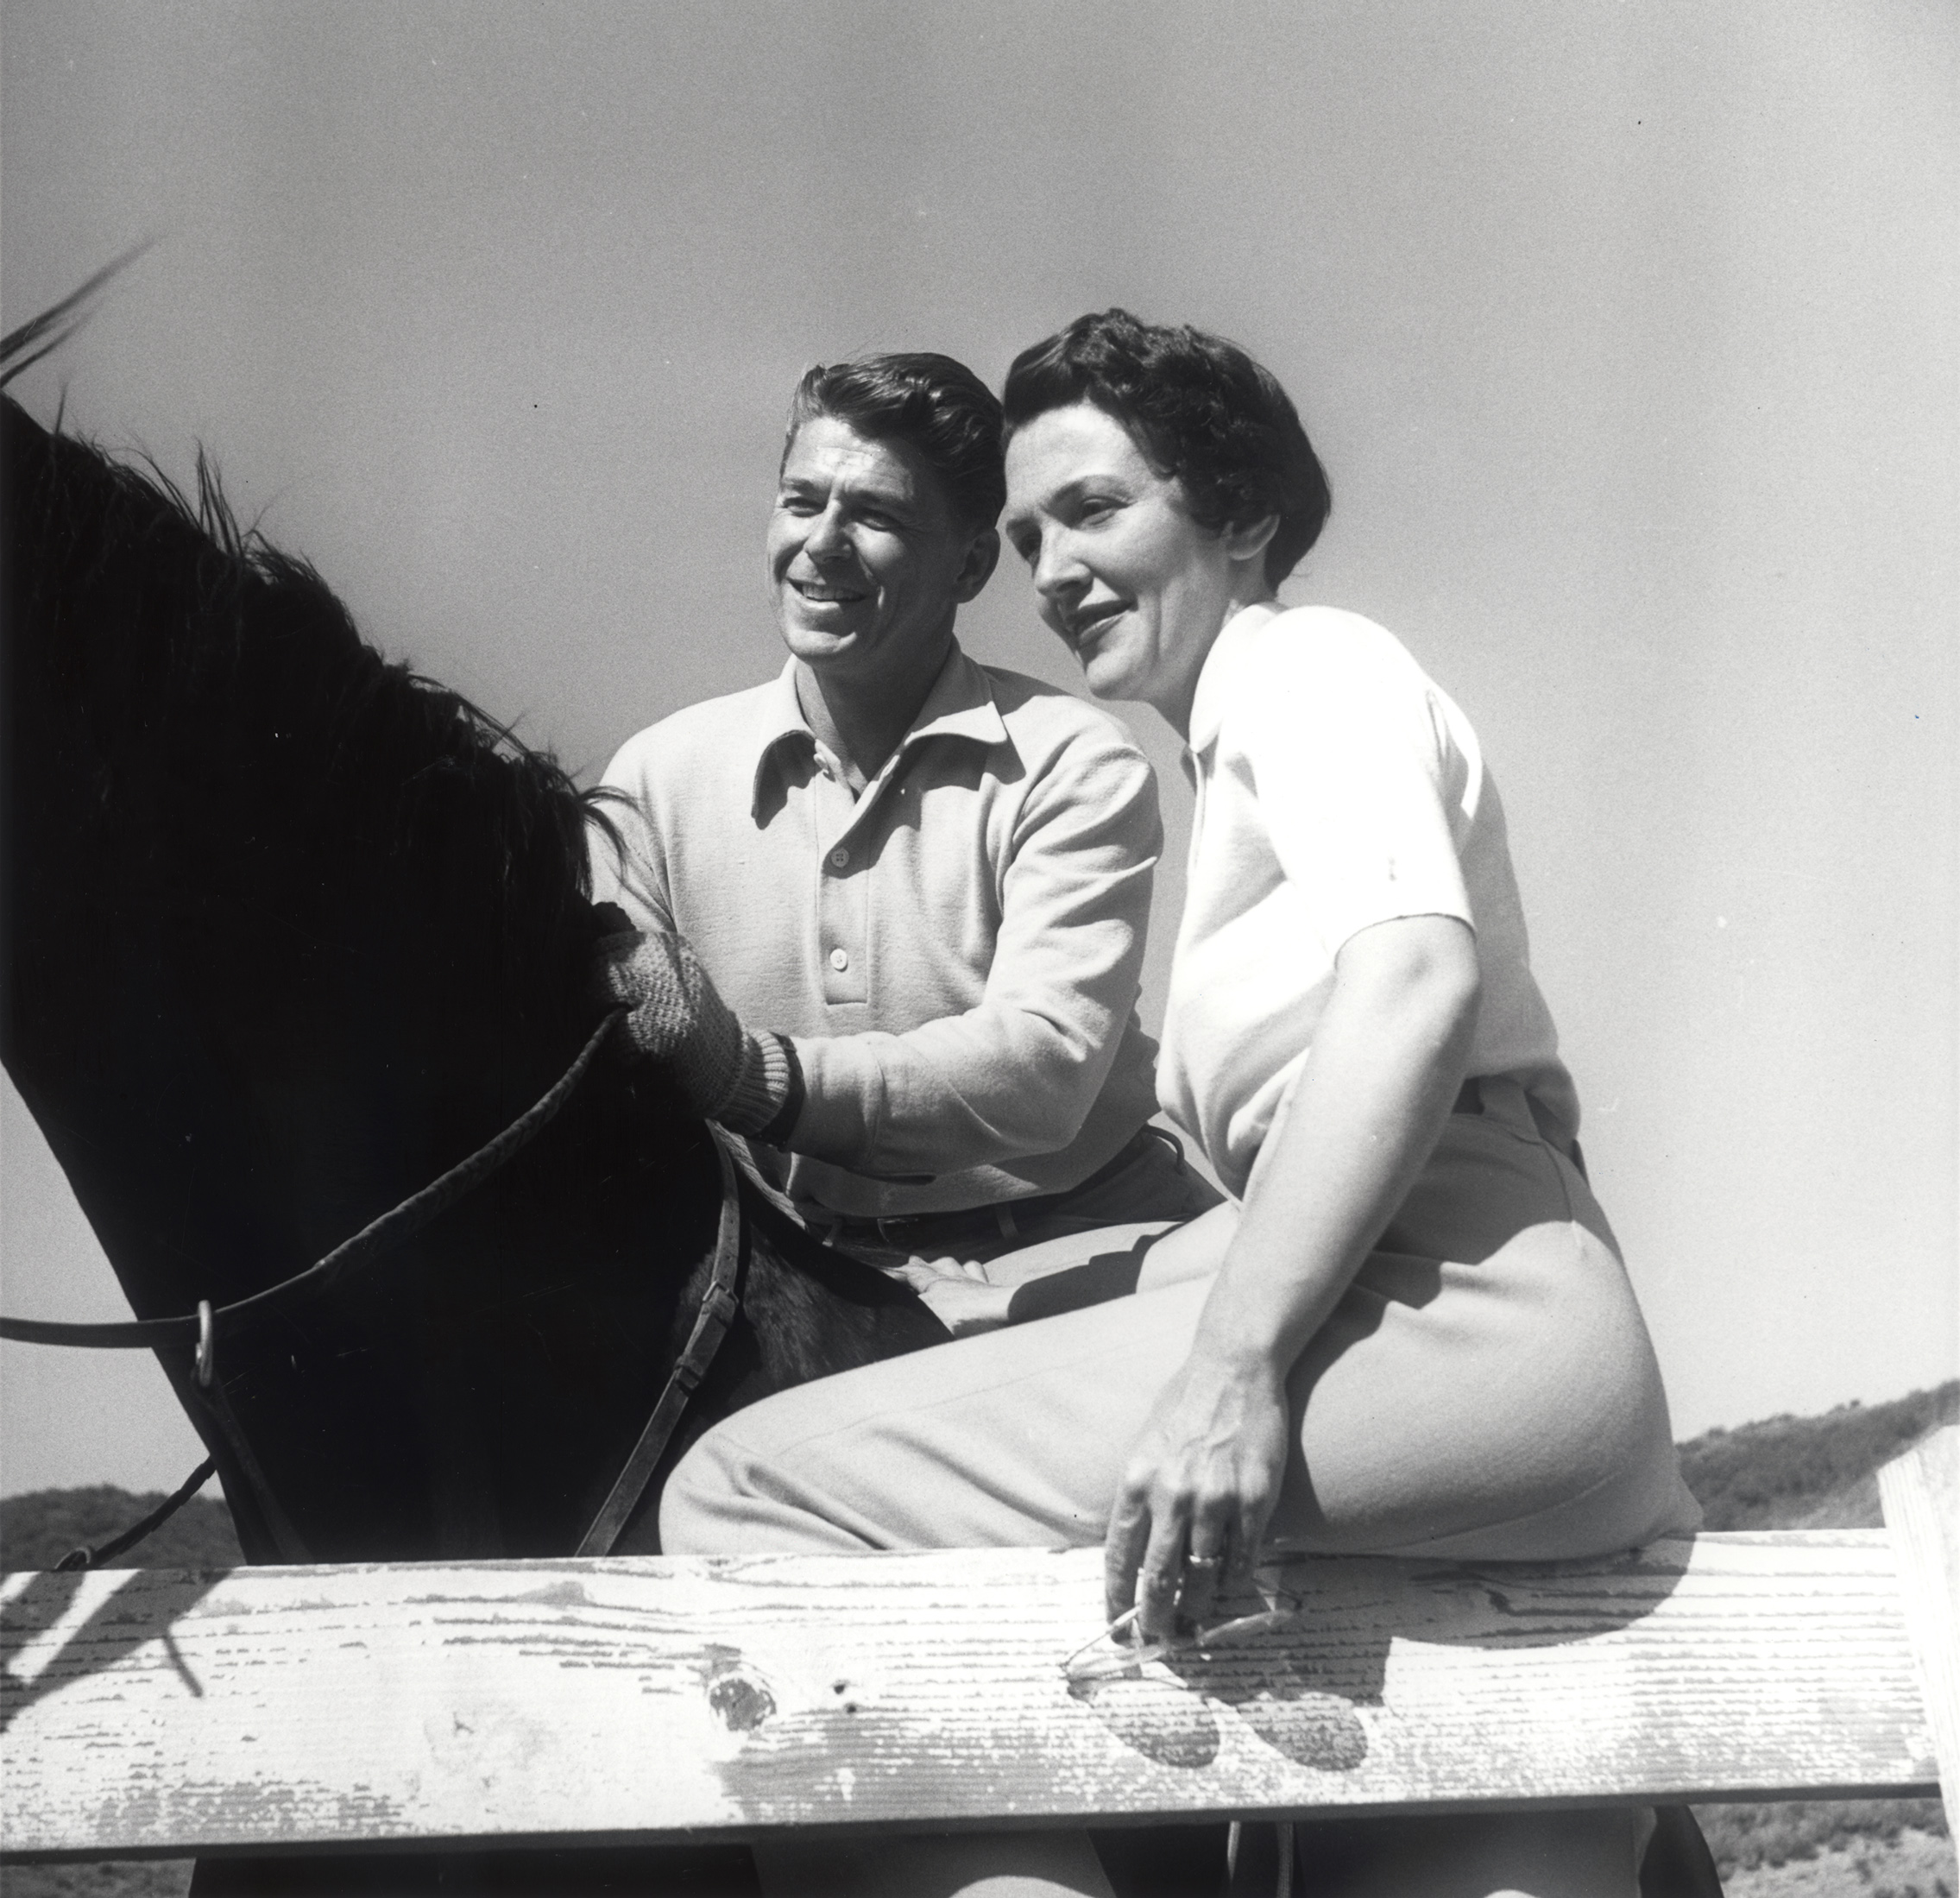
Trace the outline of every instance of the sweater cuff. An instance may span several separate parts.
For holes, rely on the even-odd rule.
[[[772,1118],[753,1138],[778,1148],[786,1148],[802,1113],[807,1095],[801,1063],[793,1041],[788,1037],[772,1034],[766,1038],[774,1044],[786,1069],[787,1081],[780,1104]]]
[[[786,1138],[802,1109],[804,1095],[801,1070],[792,1046],[785,1037],[772,1032],[746,1035],[741,1067],[735,1087],[717,1119],[731,1131],[774,1144]]]

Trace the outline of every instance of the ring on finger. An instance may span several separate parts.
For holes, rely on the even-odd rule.
[[[1222,1566],[1224,1557],[1219,1554],[1202,1555],[1193,1553],[1186,1556],[1186,1567],[1203,1572],[1215,1571]]]

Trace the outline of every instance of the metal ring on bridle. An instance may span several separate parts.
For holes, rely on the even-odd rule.
[[[351,1267],[365,1264],[429,1222],[503,1164],[554,1118],[588,1070],[623,1009],[613,1008],[602,1018],[563,1075],[532,1107],[468,1157],[293,1277],[217,1308],[230,1321],[257,1315],[292,1296],[321,1290]],[[190,1346],[193,1332],[202,1347],[211,1336],[194,1313],[180,1316],[91,1323],[0,1317],[0,1339],[66,1346],[131,1349]]]
[[[196,1377],[199,1387],[208,1390],[211,1386],[215,1371],[215,1325],[211,1302],[208,1300],[199,1300],[197,1313],[199,1333],[195,1362]]]

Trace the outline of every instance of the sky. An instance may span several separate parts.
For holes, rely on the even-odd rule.
[[[18,324],[135,243],[154,241],[77,342],[16,385],[27,406],[185,475],[202,441],[244,515],[318,564],[376,644],[464,691],[589,778],[628,734],[690,700],[759,682],[780,665],[760,557],[787,394],[806,365],[873,348],[936,348],[997,383],[1015,351],[1085,310],[1115,305],[1234,336],[1287,383],[1332,476],[1333,520],[1284,596],[1358,609],[1395,630],[1474,721],[1503,794],[1540,974],[1587,1108],[1584,1144],[1654,1334],[1679,1434],[1917,1389],[1956,1374],[1960,823],[1955,772],[1960,421],[1960,24],[1943,0],[1368,0],[604,4],[8,0],[0,18],[0,307]],[[0,1346],[0,1487],[173,1485],[200,1452],[149,1359]],[[0,1301],[19,1315],[112,1317],[127,1308],[60,1174],[11,1089],[0,1100]],[[1073,664],[1037,623],[1025,577],[1009,562],[960,624],[976,656],[1073,686]],[[1140,708],[1126,716],[1159,769],[1169,834],[1143,1010],[1160,1017],[1189,813],[1174,739]]]

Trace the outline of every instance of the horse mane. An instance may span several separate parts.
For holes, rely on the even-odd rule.
[[[199,449],[193,497],[149,460],[140,467],[117,459],[96,445],[58,432],[43,501],[52,520],[96,519],[90,582],[112,583],[115,563],[139,551],[145,560],[145,609],[152,623],[181,630],[154,652],[159,665],[135,667],[123,675],[129,694],[153,692],[162,707],[231,698],[224,740],[269,773],[311,768],[318,797],[368,848],[410,848],[430,804],[466,799],[497,842],[501,886],[522,903],[505,905],[509,924],[548,930],[589,887],[583,838],[588,822],[608,828],[596,792],[583,792],[551,754],[531,747],[466,697],[371,647],[311,561],[274,547],[256,526],[241,526],[209,455]],[[304,728],[309,755],[292,755],[292,733]],[[104,798],[117,792],[112,760],[101,783]],[[303,703],[305,720],[280,720],[280,711]],[[556,865],[567,873],[539,879],[538,872]],[[514,887],[520,864],[529,871],[520,892]]]
[[[64,573],[62,583],[113,590],[117,563],[142,568],[146,621],[173,634],[126,675],[129,689],[158,691],[166,708],[199,699],[208,716],[213,687],[235,695],[226,741],[245,745],[272,733],[261,760],[268,772],[301,764],[322,772],[320,795],[368,848],[409,848],[434,803],[464,798],[501,844],[498,867],[507,930],[551,932],[589,889],[584,839],[588,823],[616,838],[600,791],[583,792],[551,754],[533,748],[463,696],[372,649],[312,562],[274,547],[255,524],[242,526],[205,449],[197,449],[195,495],[188,495],[149,457],[137,467],[65,432],[65,396],[41,470],[40,519],[49,527],[65,525],[87,571]],[[104,288],[148,246],[142,243],[115,260],[60,302],[0,338],[0,388],[72,337],[92,316]],[[312,756],[295,760],[285,734],[306,728]],[[304,720],[278,720],[296,691],[304,694]],[[9,432],[33,426],[8,397]]]

